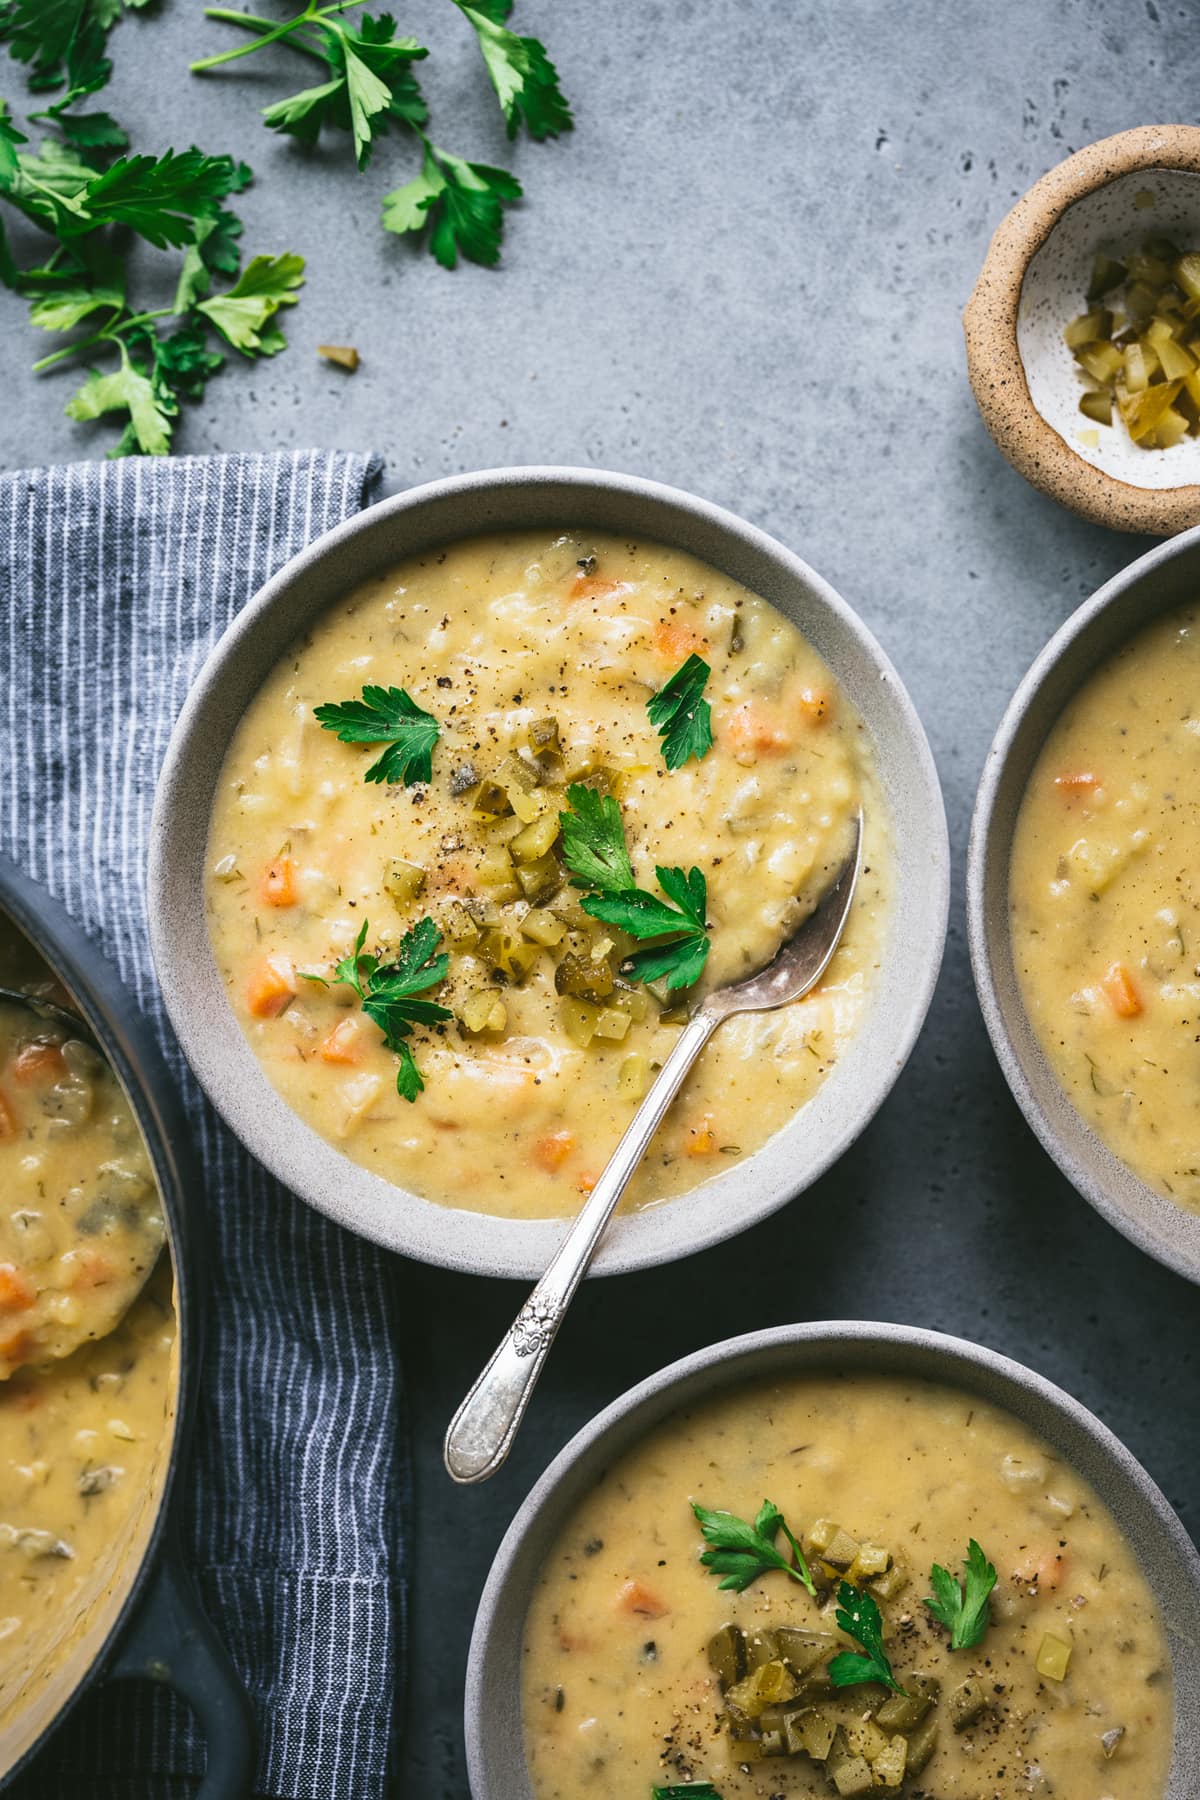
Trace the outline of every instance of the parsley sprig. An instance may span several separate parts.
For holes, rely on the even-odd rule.
[[[883,1645],[883,1625],[878,1605],[871,1596],[843,1580],[838,1588],[836,1619],[837,1625],[861,1646],[862,1654],[842,1652],[833,1658],[828,1667],[829,1676],[834,1686],[841,1688],[865,1682],[878,1682],[900,1694],[906,1693],[895,1678]]]
[[[701,761],[712,745],[711,708],[702,696],[711,671],[709,665],[693,652],[675,673],[647,703],[647,711],[651,724],[656,727],[662,740],[662,755],[669,769],[676,770],[693,757]]]
[[[765,1498],[753,1524],[723,1510],[706,1509],[693,1501],[693,1511],[709,1548],[700,1555],[701,1564],[724,1578],[718,1583],[719,1589],[741,1592],[762,1574],[772,1570],[782,1570],[801,1583],[815,1598],[815,1585],[800,1546],[777,1507]],[[794,1562],[780,1553],[774,1545],[781,1529],[793,1553]]]
[[[974,1647],[982,1640],[990,1623],[989,1597],[997,1582],[997,1570],[988,1560],[977,1541],[971,1538],[964,1563],[965,1579],[961,1582],[938,1563],[932,1565],[930,1578],[935,1594],[922,1602],[930,1612],[950,1633],[950,1648],[955,1651]]]
[[[393,962],[383,963],[377,954],[363,951],[369,923],[364,919],[352,951],[336,965],[331,979],[306,971],[304,978],[325,985],[342,981],[355,989],[364,1011],[380,1029],[387,1047],[398,1056],[397,1089],[402,1098],[414,1102],[425,1086],[408,1041],[414,1024],[436,1024],[452,1017],[452,1013],[440,1004],[414,997],[446,979],[450,962],[447,953],[435,954],[442,936],[434,921],[426,915],[403,936]]]
[[[273,354],[285,345],[274,315],[295,302],[305,266],[299,256],[258,256],[232,285],[214,293],[215,283],[239,275],[241,222],[225,203],[252,179],[246,165],[193,148],[154,155],[126,154],[127,136],[107,113],[78,113],[75,102],[106,84],[111,66],[105,53],[108,32],[122,10],[122,0],[0,0],[0,37],[25,69],[33,92],[65,91],[51,106],[27,116],[49,130],[37,150],[0,101],[0,281],[29,300],[31,325],[59,335],[89,327],[33,364],[38,374],[76,357],[92,365],[84,383],[65,404],[68,416],[82,421],[123,414],[123,429],[110,455],[167,452],[184,403],[201,399],[207,380],[224,365],[223,343],[251,356]],[[125,235],[131,231],[159,251],[183,251],[173,304],[146,310],[129,295]],[[19,265],[3,232],[5,207],[50,239],[51,247]]]
[[[638,982],[665,981],[669,990],[690,987],[701,975],[709,950],[706,880],[699,868],[656,867],[656,878],[668,900],[636,887],[617,801],[576,783],[566,790],[571,811],[559,814],[563,835],[563,856],[577,886],[590,890],[581,902],[584,912],[641,940],[670,939],[649,944],[626,958],[621,968],[628,978]]]
[[[504,207],[523,196],[520,182],[508,171],[458,156],[433,141],[424,130],[429,114],[412,66],[429,54],[413,37],[399,36],[391,14],[345,19],[363,0],[306,0],[304,10],[282,23],[218,7],[206,8],[206,17],[254,33],[252,41],[191,63],[192,72],[203,73],[244,57],[269,44],[281,44],[322,64],[325,79],[264,108],[266,126],[312,145],[326,126],[351,132],[358,169],[367,167],[374,145],[394,124],[413,133],[422,149],[419,173],[383,198],[382,224],[388,232],[423,234],[432,254],[446,268],[455,268],[459,256],[490,267],[499,260]],[[522,126],[538,142],[572,129],[573,120],[553,63],[539,39],[519,35],[506,26],[513,0],[453,0],[474,32],[511,139]]]
[[[387,744],[384,754],[364,772],[366,781],[409,785],[432,780],[432,750],[441,735],[437,718],[419,707],[406,690],[369,684],[363,687],[361,699],[318,705],[313,716],[344,743]]]

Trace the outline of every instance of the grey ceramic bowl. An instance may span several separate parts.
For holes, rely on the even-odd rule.
[[[1200,589],[1200,530],[1199,526],[1140,557],[1081,606],[1046,646],[1016,691],[988,753],[974,813],[968,857],[967,894],[969,940],[976,985],[986,1024],[1006,1079],[1028,1122],[1059,1167],[1099,1212],[1149,1255],[1200,1283],[1200,1219],[1157,1194],[1114,1155],[1085,1122],[1064,1093],[1038,1043],[1020,997],[1010,938],[1008,886],[1013,835],[1022,797],[1045,739],[1073,693],[1112,652],[1147,620],[1195,598]]]
[[[626,1393],[571,1440],[528,1495],[497,1552],[478,1610],[468,1662],[465,1711],[467,1761],[473,1800],[533,1800],[522,1741],[520,1645],[529,1604],[546,1555],[573,1509],[619,1455],[669,1415],[735,1383],[829,1370],[862,1370],[943,1381],[1005,1409],[1036,1432],[1097,1490],[1115,1517],[1162,1609],[1174,1662],[1176,1735],[1166,1800],[1195,1800],[1195,1770],[1200,1767],[1200,1556],[1164,1495],[1118,1439],[1077,1401],[1035,1373],[979,1345],[920,1329],[887,1323],[827,1322],[780,1327],[726,1341],[677,1362]]]
[[[789,616],[831,666],[864,720],[876,757],[897,851],[897,898],[887,961],[863,1031],[802,1113],[755,1155],[678,1200],[615,1221],[596,1260],[596,1272],[619,1272],[665,1262],[720,1241],[765,1217],[813,1181],[849,1146],[883,1102],[911,1050],[927,1010],[942,955],[948,900],[948,850],[941,792],[923,729],[891,664],[857,617],[830,587],[779,543],[725,511],[678,491],[627,476],[585,470],[514,468],[458,477],[415,488],[368,510],[318,540],[266,585],[227,632],[192,691],[171,739],[156,796],[149,860],[149,911],[154,954],[169,1013],[185,1053],[213,1102],[253,1153],[299,1195],[349,1228],[423,1261],[490,1275],[529,1278],[541,1273],[562,1237],[562,1222],[505,1220],[432,1204],[357,1166],[297,1118],[263,1075],[227,1002],[210,947],[204,909],[206,840],[223,750],[270,668],[319,613],[372,573],[436,545],[489,530],[591,527],[683,547],[749,587]]]

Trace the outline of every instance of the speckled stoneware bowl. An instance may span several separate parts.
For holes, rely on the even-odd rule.
[[[1095,523],[1126,531],[1168,536],[1200,522],[1200,438],[1188,437],[1170,450],[1140,449],[1121,423],[1098,427],[1078,410],[1085,383],[1062,334],[1071,319],[1086,309],[1085,294],[1097,252],[1121,258],[1150,235],[1167,235],[1185,251],[1200,247],[1200,129],[1188,126],[1146,126],[1105,139],[1067,158],[1031,188],[999,226],[964,316],[969,376],[983,419],[1000,450],[1032,484]]]
[[[940,787],[923,730],[893,667],[854,613],[820,577],[776,541],[725,511],[683,493],[628,476],[583,470],[519,468],[462,476],[419,487],[375,506],[320,539],[269,582],[228,630],[190,695],[171,740],[159,784],[151,830],[149,910],[153,950],[168,1009],[184,1051],[213,1102],[254,1154],[300,1196],[354,1231],[424,1261],[487,1275],[531,1278],[541,1273],[563,1236],[562,1221],[515,1221],[433,1204],[356,1165],[297,1118],[263,1074],[228,1003],[210,947],[204,905],[206,842],[221,758],[245,709],[280,656],[321,611],[371,574],[431,547],[485,531],[590,527],[682,547],[752,589],[792,619],[834,671],[865,722],[886,801],[896,853],[897,897],[885,965],[863,1029],[814,1097],[763,1149],[682,1198],[614,1221],[593,1266],[609,1274],[665,1262],[721,1241],[772,1213],[829,1167],[867,1124],[895,1082],[924,1020],[942,956],[948,903],[948,847]]]
[[[932,1332],[888,1323],[826,1322],[775,1328],[714,1345],[668,1367],[625,1394],[573,1437],[523,1502],[497,1553],[479,1606],[468,1662],[465,1709],[467,1759],[473,1800],[534,1800],[526,1765],[521,1711],[522,1641],[527,1610],[546,1556],[577,1503],[600,1481],[614,1460],[671,1414],[734,1384],[830,1371],[863,1371],[946,1382],[1006,1410],[1035,1431],[1098,1491],[1130,1544],[1162,1611],[1172,1652],[1177,1726],[1166,1800],[1195,1800],[1195,1770],[1200,1767],[1200,1556],[1164,1495],[1119,1440],[1078,1402],[1037,1374],[979,1345]]]
[[[975,980],[984,1017],[1004,1074],[1029,1124],[1064,1173],[1101,1214],[1148,1254],[1194,1281],[1200,1282],[1200,1218],[1157,1194],[1116,1157],[1085,1122],[1064,1093],[1036,1038],[1019,994],[1010,934],[1009,871],[1014,831],[1022,798],[1044,741],[1072,695],[1113,650],[1151,618],[1194,599],[1200,591],[1200,528],[1143,555],[1083,604],[1047,645],[1015,692],[987,756],[973,818],[967,869],[968,932]]]

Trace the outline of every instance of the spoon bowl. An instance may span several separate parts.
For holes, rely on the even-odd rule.
[[[846,927],[861,865],[863,818],[860,810],[853,819],[851,849],[821,901],[761,971],[708,994],[695,1009],[549,1266],[450,1423],[444,1445],[444,1464],[453,1481],[471,1485],[489,1478],[505,1461],[560,1325],[624,1191],[698,1055],[722,1021],[737,1013],[774,1009],[807,995],[827,971]]]

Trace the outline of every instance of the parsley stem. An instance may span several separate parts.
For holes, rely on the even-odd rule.
[[[287,38],[300,27],[320,22],[323,18],[337,16],[352,7],[362,4],[364,0],[336,0],[335,4],[318,9],[313,0],[308,0],[305,11],[290,20],[279,22],[224,8],[205,8],[205,17],[253,31],[259,35],[251,42],[191,63],[190,72],[202,72],[255,52],[266,44]],[[297,38],[290,47],[320,61],[326,60],[321,51]]]
[[[89,336],[67,345],[36,362],[32,367],[33,372],[40,373],[61,361],[83,351],[104,340],[119,342],[120,336],[134,327],[165,317],[173,316],[173,308],[164,308],[132,316],[117,326],[116,322],[120,315],[119,306],[104,324]]]

